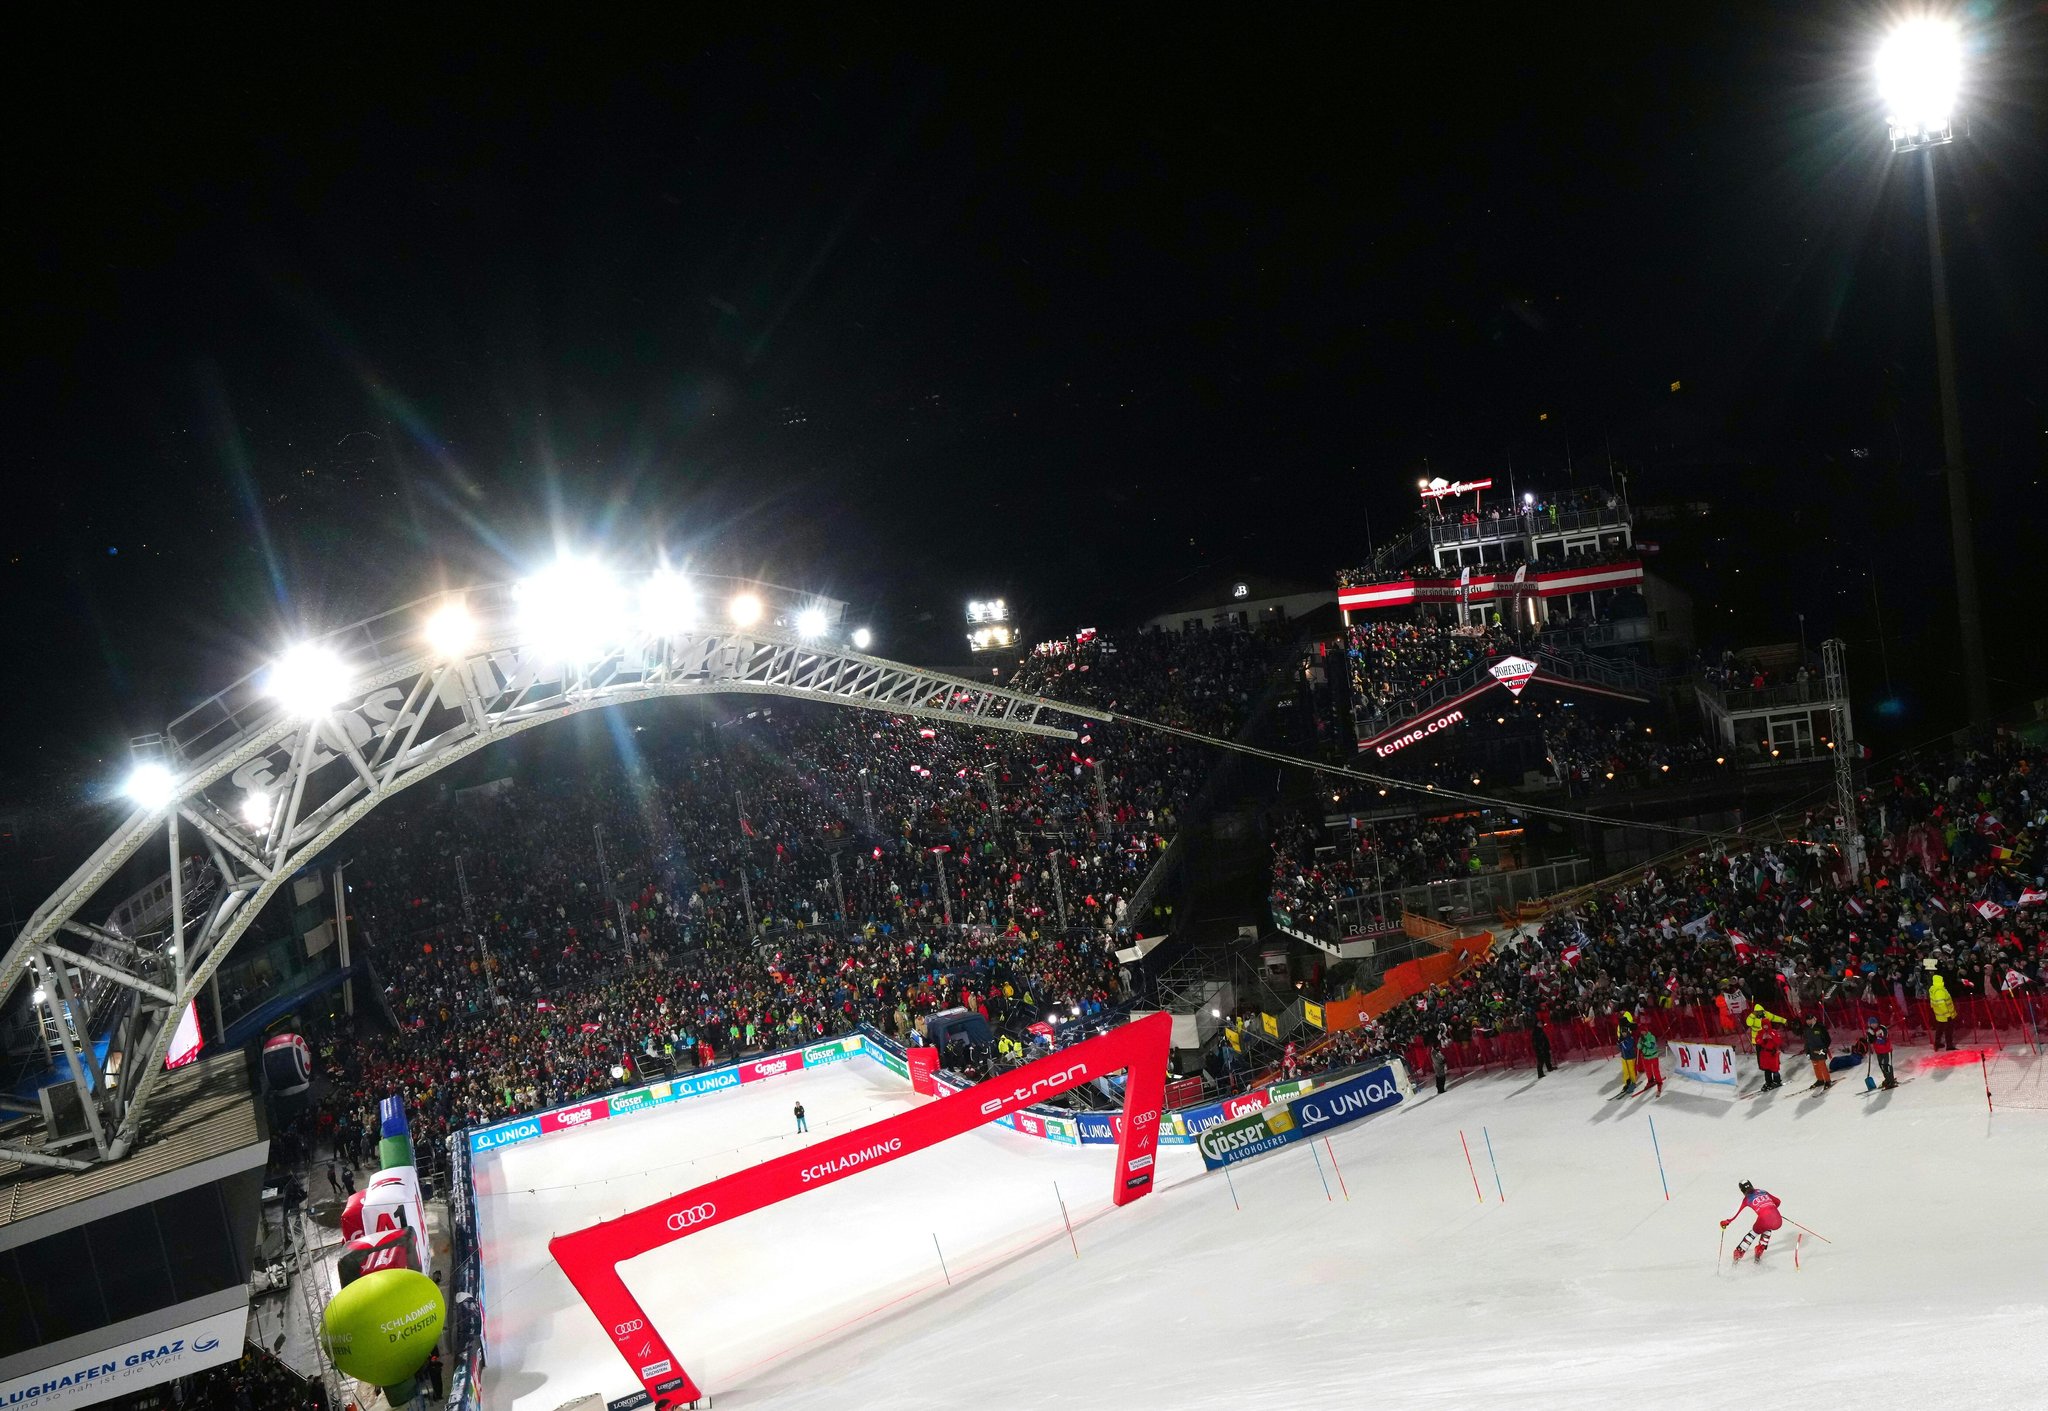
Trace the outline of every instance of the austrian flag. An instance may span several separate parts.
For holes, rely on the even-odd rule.
[[[1803,911],[1807,911],[1812,909],[1815,903],[1811,895],[1801,899],[1797,906]]]

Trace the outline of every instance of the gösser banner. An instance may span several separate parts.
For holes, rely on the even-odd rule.
[[[1668,1049],[1675,1061],[1674,1075],[1700,1083],[1732,1089],[1738,1084],[1733,1048],[1728,1046],[1679,1042],[1670,1045]]]
[[[1202,1133],[1197,1143],[1206,1167],[1211,1170],[1248,1159],[1399,1104],[1407,1088],[1406,1068],[1396,1060],[1370,1072],[1320,1088],[1246,1116],[1214,1126]]]
[[[1152,1187],[1173,1019],[1162,1011],[1015,1069],[999,1079],[962,1089],[864,1127],[835,1136],[550,1242],[549,1250],[658,1407],[674,1407],[704,1395],[618,1274],[618,1264],[683,1237],[957,1136],[1117,1070],[1127,1070],[1123,1132],[1118,1142],[1112,1201],[1120,1206],[1145,1196]]]

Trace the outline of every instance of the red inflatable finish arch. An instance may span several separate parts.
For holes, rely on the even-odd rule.
[[[1002,1075],[891,1117],[742,1170],[612,1220],[551,1240],[551,1253],[659,1409],[699,1400],[703,1394],[617,1273],[618,1264],[692,1234],[947,1140],[1119,1069],[1128,1069],[1123,1123],[1118,1141],[1112,1200],[1119,1207],[1147,1194],[1153,1185],[1172,1017],[1158,1012]]]

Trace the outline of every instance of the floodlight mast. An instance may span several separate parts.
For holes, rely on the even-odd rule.
[[[1925,17],[1903,22],[1883,41],[1876,64],[1880,94],[1885,103],[1888,133],[1895,154],[1920,153],[1926,215],[1946,488],[1949,506],[1959,628],[1971,728],[1980,732],[1990,728],[1988,677],[1966,463],[1960,424],[1952,314],[1947,279],[1934,152],[1954,140],[1954,120],[1962,79],[1962,35],[1952,20]]]

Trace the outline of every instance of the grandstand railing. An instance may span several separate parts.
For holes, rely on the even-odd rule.
[[[1697,683],[1696,690],[1703,703],[1718,707],[1723,714],[1800,705],[1831,706],[1835,699],[1828,696],[1817,673],[1814,678],[1805,682],[1788,682],[1758,688],[1717,686],[1703,680]]]
[[[1335,917],[1290,913],[1290,926],[1335,944],[1347,938],[1377,932],[1389,919],[1409,912],[1439,919],[1448,911],[1453,920],[1491,918],[1522,903],[1539,900],[1589,881],[1592,865],[1588,859],[1576,856],[1536,866],[1440,879],[1412,886],[1332,899]]]
[[[1545,535],[1595,531],[1608,528],[1628,528],[1631,518],[1626,506],[1618,505],[1558,510],[1554,516],[1549,510],[1533,511],[1497,518],[1483,517],[1474,523],[1450,519],[1432,520],[1428,527],[1430,544],[1483,543]]]
[[[1526,650],[1541,674],[1649,699],[1661,690],[1669,679],[1668,673],[1632,661],[1603,657],[1578,649],[1557,650],[1540,645]],[[1489,683],[1493,659],[1482,658],[1456,673],[1441,678],[1394,704],[1358,714],[1356,730],[1359,740],[1373,740],[1399,723],[1427,713],[1439,704]]]

